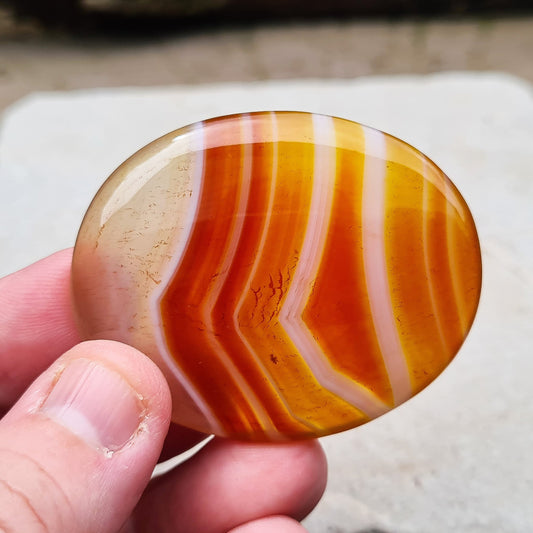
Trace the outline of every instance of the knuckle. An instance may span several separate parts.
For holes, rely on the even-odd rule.
[[[22,526],[27,533],[48,533],[48,529],[41,517],[26,495],[12,486],[9,482],[0,479],[0,530],[4,533],[14,533],[21,530]]]
[[[25,454],[10,450],[1,449],[2,462],[5,464],[6,459],[10,461],[10,466],[4,469],[0,464],[0,533],[50,533],[58,531],[65,531],[66,524],[72,524],[72,507],[65,493],[58,482],[54,478],[40,463]]]

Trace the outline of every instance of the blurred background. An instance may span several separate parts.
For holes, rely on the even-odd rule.
[[[312,0],[158,0],[1,0],[0,5],[0,110],[31,91],[117,86],[146,86],[294,78],[352,78],[364,75],[420,74],[454,70],[485,71],[504,71],[533,81],[533,2],[529,0],[437,0],[433,2],[418,0],[331,0],[327,2]]]

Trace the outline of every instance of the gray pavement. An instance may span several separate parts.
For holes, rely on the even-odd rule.
[[[473,330],[456,360],[434,384],[397,410],[361,428],[323,439],[330,462],[329,486],[322,502],[305,523],[311,533],[530,533],[533,529],[533,463],[528,455],[533,446],[533,402],[531,340],[533,317],[533,277],[531,148],[533,137],[533,102],[531,84],[502,73],[465,73],[424,76],[393,76],[350,79],[310,80],[110,89],[36,93],[18,102],[5,113],[0,134],[0,276],[59,248],[72,245],[83,213],[97,188],[113,168],[143,144],[169,130],[206,117],[230,112],[281,108],[328,113],[363,122],[399,136],[425,152],[452,178],[470,205],[479,230],[484,262],[484,285],[480,308]]]
[[[446,20],[360,21],[356,20],[300,22],[273,24],[160,35],[155,37],[103,38],[78,38],[46,33],[31,24],[16,24],[0,8],[0,110],[25,95],[38,90],[63,90],[99,87],[148,86],[284,79],[342,78],[351,79],[359,76],[401,74],[424,74],[445,71],[502,71],[533,81],[533,16],[513,17],[499,19],[479,18]]]

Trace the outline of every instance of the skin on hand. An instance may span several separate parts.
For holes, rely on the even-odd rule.
[[[112,341],[79,342],[70,305],[70,272],[71,250],[65,250],[0,280],[0,413],[7,413],[0,421],[0,530],[32,532],[129,532],[262,533],[267,531],[298,533],[305,530],[298,522],[312,510],[322,495],[326,480],[326,460],[317,441],[273,445],[243,443],[214,438],[191,459],[159,478],[149,480],[157,461],[177,455],[203,439],[205,435],[170,423],[170,393],[161,372],[151,361],[134,348]]]

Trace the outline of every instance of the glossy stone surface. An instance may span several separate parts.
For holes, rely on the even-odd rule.
[[[315,437],[354,427],[385,413],[423,389],[444,369],[459,349],[473,321],[480,293],[481,265],[478,238],[468,207],[449,179],[426,157],[399,139],[346,120],[304,113],[266,112],[212,119],[170,133],[137,152],[111,175],[92,202],[79,233],[73,260],[73,294],[80,330],[86,339],[105,338],[123,341],[144,351],[163,369],[173,393],[173,421],[204,432],[247,440],[280,440]]]

